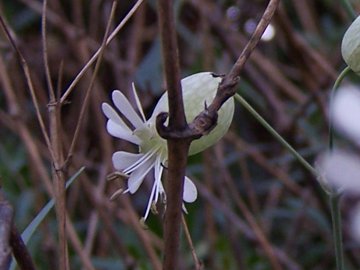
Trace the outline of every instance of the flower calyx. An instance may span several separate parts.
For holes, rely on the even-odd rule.
[[[187,124],[183,130],[174,130],[165,124],[169,115],[167,112],[159,112],[156,118],[156,128],[159,135],[165,139],[189,139],[191,141],[201,138],[203,136],[207,135],[214,130],[218,123],[219,117],[218,112],[221,108],[236,92],[236,86],[241,78],[239,77],[232,78],[226,76],[208,72],[209,73],[202,73],[196,74],[187,78],[190,83],[186,83],[187,91],[192,92],[190,80],[197,80],[198,78],[203,81],[204,85],[208,85],[209,89],[213,87],[210,77],[212,77],[214,81],[218,81],[218,86],[209,92],[214,91],[214,97],[209,106],[207,104],[205,99],[204,104],[204,109],[195,116],[191,123]],[[205,92],[210,90],[199,89],[199,83],[194,81],[194,87],[193,94],[200,90]],[[223,116],[221,112],[220,121],[223,121]],[[229,101],[226,106],[229,108]],[[191,99],[186,101],[191,103]],[[232,119],[232,112],[231,117]]]
[[[354,20],[345,33],[342,40],[341,49],[342,56],[347,65],[356,73],[359,74],[360,72],[360,20],[360,16]]]

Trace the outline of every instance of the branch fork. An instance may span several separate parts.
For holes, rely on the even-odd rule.
[[[201,138],[203,136],[208,134],[216,127],[218,118],[218,111],[225,102],[230,98],[235,95],[236,91],[236,87],[240,79],[241,78],[237,76],[233,77],[229,77],[222,75],[218,75],[213,73],[212,76],[215,77],[223,77],[223,79],[220,83],[215,97],[209,107],[205,102],[204,106],[204,110],[197,115],[191,123],[187,124],[183,130],[174,129],[169,126],[165,126],[165,123],[169,115],[167,112],[162,112],[157,115],[156,122],[156,127],[157,131],[162,138],[167,139],[173,139],[177,140],[182,139],[187,139],[191,141]]]

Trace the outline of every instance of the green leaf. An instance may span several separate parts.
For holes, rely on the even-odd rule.
[[[55,204],[55,200],[51,199],[42,209],[26,228],[21,235],[22,240],[26,245],[40,224],[45,218],[50,211],[54,206]],[[85,167],[81,167],[75,174],[70,177],[66,183],[66,189],[70,186],[79,175],[84,171]],[[14,261],[13,259],[11,266],[10,265],[10,270],[14,270],[17,264],[15,259]]]

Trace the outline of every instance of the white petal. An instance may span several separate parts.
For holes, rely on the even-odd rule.
[[[140,167],[131,174],[129,179],[128,180],[128,188],[131,194],[135,193],[136,192],[143,181],[144,178],[151,169],[152,169],[154,165],[154,161],[155,160],[151,159],[143,163],[142,164]]]
[[[154,195],[156,188],[156,184],[154,183],[152,188],[151,193],[149,197],[148,203],[146,209],[143,219],[144,217],[144,220],[146,220],[150,211],[152,205],[155,200],[153,200],[153,198],[155,194]]]
[[[134,94],[135,99],[137,107],[143,120],[143,122],[146,122],[146,120],[141,104],[139,97],[138,97],[136,89],[134,83],[132,83],[133,94]]]
[[[346,87],[340,88],[334,98],[331,111],[335,127],[346,135],[356,143],[360,145],[360,89],[358,89],[353,86],[348,86]]]
[[[152,151],[151,151],[144,154],[133,164],[125,169],[124,168],[124,173],[128,174],[136,170],[141,167],[145,163],[149,160],[154,160],[153,156],[156,154],[156,150]]]
[[[127,129],[111,120],[108,120],[107,125],[107,130],[109,133],[109,134],[113,136],[127,141],[133,143],[137,145],[140,145],[141,141],[131,130]]]
[[[157,202],[158,198],[161,193],[164,193],[164,189],[163,188],[161,179],[163,170],[163,165],[162,167],[160,158],[157,158],[154,169],[154,185],[156,186],[155,195],[154,201]]]
[[[115,152],[112,157],[113,164],[116,170],[121,171],[125,170],[127,168],[138,161],[140,159],[145,155],[143,154],[137,154],[121,151],[117,151],[119,152]]]
[[[324,176],[325,181],[336,188],[346,191],[351,192],[360,192],[360,159],[357,155],[344,151],[336,150],[330,153],[327,153],[321,156],[318,161],[318,166],[320,170],[320,174]]]
[[[139,116],[135,111],[127,99],[120,91],[116,90],[114,92],[113,90],[112,98],[115,105],[119,110],[131,123],[135,128],[139,128],[143,126],[145,124],[144,123]]]
[[[190,203],[194,202],[197,198],[197,189],[194,183],[189,178],[185,176],[184,185],[183,200],[186,202]]]
[[[125,128],[123,129],[128,129],[130,130],[128,126],[126,125],[118,114],[109,104],[105,103],[103,103],[102,106],[102,110],[105,115],[108,119],[113,121],[117,124]]]
[[[354,237],[359,243],[360,241],[360,204],[358,203],[355,208],[352,212],[351,225],[351,230]]]

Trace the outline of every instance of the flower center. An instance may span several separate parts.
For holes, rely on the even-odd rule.
[[[134,134],[141,140],[140,147],[139,151],[142,153],[147,153],[151,151],[154,151],[154,149],[158,149],[156,151],[160,157],[161,160],[166,160],[167,158],[167,141],[160,137],[156,130],[156,128],[154,124],[150,123],[150,121],[147,121],[142,128],[139,128],[134,131]]]

